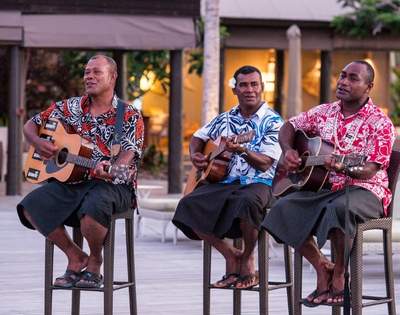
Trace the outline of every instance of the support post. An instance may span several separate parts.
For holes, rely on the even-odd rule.
[[[170,91],[169,110],[168,145],[168,193],[182,193],[182,174],[183,170],[182,165],[182,144],[183,140],[182,133],[182,57],[182,50],[174,50],[170,52]]]
[[[11,46],[10,51],[9,86],[9,112],[8,139],[7,160],[6,195],[14,195],[21,194],[22,180],[22,115],[16,114],[20,111],[21,103],[21,82],[22,78],[21,71],[22,55],[19,46]]]
[[[115,60],[117,64],[118,75],[116,83],[116,92],[117,96],[124,100],[128,100],[127,89],[127,56],[126,52],[119,50],[118,51],[114,51],[113,54]]]
[[[330,89],[331,67],[331,52],[329,51],[322,50],[321,53],[320,57],[321,65],[320,88],[320,102],[321,104],[329,102],[331,89]]]

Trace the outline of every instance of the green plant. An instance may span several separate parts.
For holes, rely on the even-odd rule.
[[[344,34],[353,37],[364,38],[370,36],[374,36],[380,33],[385,32],[395,34],[400,34],[400,0],[393,0],[389,1],[385,0],[338,0],[338,2],[342,4],[343,7],[348,7],[352,9],[352,12],[339,16],[334,17],[332,24],[336,32]]]
[[[400,68],[395,68],[394,67],[393,72],[395,74],[396,78],[392,84],[391,85],[391,96],[393,104],[393,110],[390,114],[390,116],[394,125],[399,126],[400,126]]]
[[[157,150],[156,146],[153,144],[149,145],[144,151],[142,162],[141,169],[149,171],[151,174],[155,175],[163,171],[167,164],[164,156],[162,152],[162,151]]]
[[[128,71],[129,76],[128,81],[128,93],[135,99],[140,97],[150,90],[151,85],[158,81],[165,92],[167,92],[169,85],[169,53],[166,49],[161,51],[133,51],[128,54]],[[144,88],[141,83],[141,79],[146,79],[150,83],[148,88]]]

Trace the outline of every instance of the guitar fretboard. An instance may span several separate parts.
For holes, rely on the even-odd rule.
[[[321,155],[317,156],[309,156],[306,158],[305,165],[306,167],[311,166],[316,166],[323,165],[325,161],[326,158],[330,156],[328,155]]]
[[[90,159],[77,155],[69,153],[67,153],[66,160],[67,162],[81,166],[86,168],[93,169],[96,165],[98,163]]]
[[[236,140],[235,142],[239,144],[249,142],[252,138],[254,136],[254,132],[253,130],[240,135],[236,136]],[[219,146],[210,156],[209,160],[211,161],[212,160],[220,154],[226,149],[225,146]]]

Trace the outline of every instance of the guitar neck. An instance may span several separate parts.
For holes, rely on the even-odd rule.
[[[69,153],[68,152],[66,159],[67,162],[90,169],[96,168],[97,162],[82,156],[77,155]]]
[[[239,135],[236,136],[235,143],[241,144],[244,143],[251,141],[254,135],[254,131],[250,131],[243,134]],[[213,151],[209,158],[210,161],[226,150],[226,149],[225,145],[221,145],[223,146],[219,146],[215,151]]]
[[[308,156],[305,161],[304,166],[306,167],[313,166],[317,166],[324,165],[325,161],[326,158],[330,156],[331,155],[320,155],[316,156]]]

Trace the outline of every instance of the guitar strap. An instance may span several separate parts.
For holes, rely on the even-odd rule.
[[[111,159],[112,159],[118,155],[120,151],[121,147],[121,143],[123,128],[123,121],[125,110],[125,106],[124,102],[120,99],[118,97],[117,102],[117,107],[116,118],[114,135],[112,143],[111,154]]]

